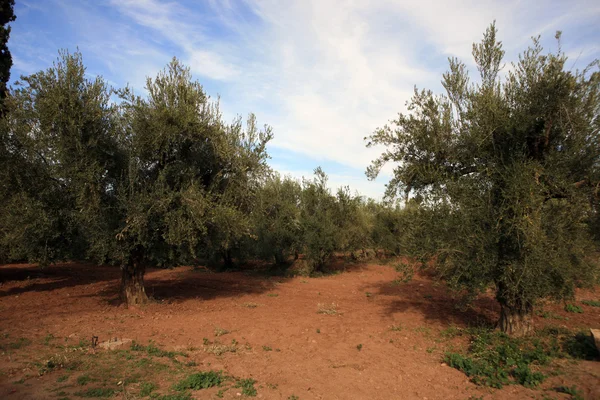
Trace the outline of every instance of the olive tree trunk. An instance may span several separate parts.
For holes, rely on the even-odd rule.
[[[501,303],[501,312],[498,326],[500,330],[510,336],[519,337],[525,336],[533,332],[534,323],[533,322],[533,311],[532,307],[510,307]]]
[[[148,298],[144,286],[144,277],[145,269],[139,262],[134,262],[122,267],[121,292],[122,300],[128,305],[140,305],[148,302]]]

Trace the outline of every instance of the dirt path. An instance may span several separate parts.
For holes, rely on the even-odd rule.
[[[153,342],[169,350],[186,350],[191,352],[199,370],[221,369],[232,375],[254,378],[260,386],[258,398],[287,399],[293,394],[300,399],[466,399],[471,396],[497,399],[542,398],[542,391],[513,386],[498,390],[476,387],[464,374],[441,363],[444,352],[451,343],[441,339],[440,332],[452,324],[461,327],[478,320],[495,320],[498,309],[491,298],[480,299],[468,312],[458,311],[444,287],[425,277],[417,277],[409,283],[395,282],[397,275],[392,267],[375,265],[353,266],[345,273],[319,278],[291,278],[267,277],[241,272],[217,274],[185,267],[169,270],[151,270],[146,277],[147,291],[158,301],[142,308],[124,308],[117,303],[118,269],[65,263],[41,271],[29,266],[9,265],[0,267],[0,337],[32,341],[23,352],[3,353],[0,362],[0,398],[58,398],[47,390],[58,378],[29,376],[22,385],[14,382],[31,372],[26,366],[44,347],[45,338],[89,341],[92,336],[98,336],[101,342],[110,338],[129,338],[141,343]],[[575,384],[591,399],[600,399],[600,362],[581,362],[570,367],[566,375],[551,378],[544,386],[550,388],[564,383]],[[245,350],[219,356],[201,351],[205,339],[229,342],[235,339]],[[600,327],[600,308],[590,309],[580,315],[569,314],[568,327],[573,328]],[[559,304],[545,308],[559,314],[565,314]],[[215,339],[216,327],[230,332]],[[581,292],[579,296],[595,298],[592,292]],[[570,396],[553,393],[551,397],[566,398]],[[536,322],[540,325],[549,322],[540,318]]]

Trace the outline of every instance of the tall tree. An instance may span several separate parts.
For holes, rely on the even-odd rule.
[[[120,195],[122,214],[121,226],[116,235],[122,272],[122,295],[127,304],[138,304],[147,301],[143,280],[146,267],[150,265],[172,265],[191,260],[201,255],[220,254],[228,263],[232,261],[232,250],[242,238],[251,234],[249,215],[258,183],[266,172],[266,144],[272,137],[270,129],[258,130],[253,115],[249,119],[245,130],[240,117],[230,125],[223,124],[217,104],[210,100],[199,83],[193,80],[189,70],[175,59],[156,78],[147,80],[148,97],[135,96],[128,90],[121,91],[124,124],[123,143],[128,159],[128,178]]]
[[[479,83],[471,83],[465,64],[453,58],[449,60],[449,70],[443,77],[444,95],[435,96],[431,91],[415,91],[406,114],[402,114],[388,126],[377,130],[369,138],[369,145],[382,144],[388,148],[367,170],[367,175],[373,179],[386,162],[395,162],[394,176],[387,186],[386,196],[393,197],[402,192],[423,196],[421,222],[430,229],[428,243],[415,252],[421,256],[435,257],[442,273],[453,287],[476,293],[493,286],[502,309],[498,327],[509,334],[522,335],[532,330],[532,309],[541,298],[562,299],[573,295],[575,285],[591,281],[597,271],[585,254],[590,242],[586,222],[593,210],[589,200],[597,195],[597,174],[600,163],[600,74],[597,61],[583,71],[565,70],[566,57],[560,50],[560,36],[558,53],[544,54],[537,37],[502,79],[501,71],[504,52],[494,24],[485,33],[482,42],[473,46],[473,54],[479,73]]]
[[[309,261],[311,269],[322,272],[325,265],[336,249],[338,230],[334,220],[336,204],[336,199],[331,193],[327,185],[328,177],[322,169],[319,167],[314,170],[314,179],[303,179],[302,186],[300,221],[301,225],[302,242],[307,260]]]
[[[11,28],[8,24],[16,20],[16,17],[14,13],[14,0],[0,0],[0,115],[5,113],[4,101],[7,95],[7,85],[10,79],[10,70],[13,64],[12,57],[7,45],[10,36]]]
[[[80,55],[63,52],[51,68],[23,78],[6,102],[9,113],[3,125],[0,152],[3,166],[0,177],[5,205],[0,212],[0,242],[6,250],[9,259],[22,259],[45,264],[59,259],[84,257],[93,253],[100,255],[107,253],[106,246],[94,238],[101,232],[109,230],[110,223],[115,221],[112,205],[116,204],[114,193],[121,168],[114,127],[115,108],[110,104],[110,91],[101,77],[89,81]]]
[[[300,233],[300,210],[301,186],[298,182],[288,177],[282,178],[277,174],[266,181],[259,192],[255,209],[253,225],[256,231],[256,239],[257,255],[263,259],[273,261],[277,264],[284,264],[293,251],[298,251],[301,242]]]

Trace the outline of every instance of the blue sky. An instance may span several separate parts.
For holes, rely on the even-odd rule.
[[[457,56],[475,71],[470,53],[473,42],[479,41],[486,27],[495,19],[506,51],[506,62],[514,61],[530,42],[531,36],[541,35],[546,48],[555,50],[554,33],[563,30],[562,48],[570,57],[569,67],[581,69],[600,55],[600,1],[463,0],[459,1],[339,0],[16,0],[16,16],[9,44],[14,60],[13,79],[47,68],[56,59],[59,49],[81,50],[90,76],[101,75],[111,84],[120,87],[128,84],[142,94],[146,76],[154,76],[175,56],[189,67],[211,97],[219,96],[226,120],[253,112],[260,123],[272,125],[276,137],[269,146],[272,168],[296,177],[307,176],[319,165],[329,174],[331,187],[347,185],[365,195],[380,198],[393,167],[389,165],[375,182],[368,182],[363,172],[378,150],[365,148],[363,138],[404,110],[415,86],[441,91],[440,78],[446,67],[448,57]]]

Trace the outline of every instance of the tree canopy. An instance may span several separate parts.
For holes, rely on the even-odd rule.
[[[508,333],[523,334],[531,330],[531,312],[536,303],[543,298],[561,299],[573,295],[575,285],[593,282],[597,270],[587,255],[590,245],[589,222],[597,211],[600,153],[600,74],[597,61],[582,71],[566,70],[567,57],[560,50],[560,33],[556,34],[559,48],[557,53],[544,53],[538,37],[509,69],[503,65],[504,52],[494,24],[485,33],[482,42],[473,46],[473,56],[480,76],[472,83],[465,64],[454,58],[449,59],[449,70],[443,75],[442,84],[446,92],[437,96],[430,90],[416,90],[405,114],[401,114],[388,125],[375,131],[368,139],[368,146],[382,145],[387,148],[366,172],[370,178],[375,178],[385,163],[394,162],[394,173],[385,195],[391,199],[401,193],[422,198],[421,210],[411,230],[427,227],[428,239],[416,235],[412,255],[424,260],[434,258],[442,275],[454,288],[464,289],[473,294],[494,286],[497,300],[502,304],[501,329]]]

